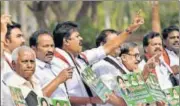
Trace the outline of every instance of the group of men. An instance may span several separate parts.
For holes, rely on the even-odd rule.
[[[104,29],[99,35],[96,40],[96,48],[82,52],[82,43],[83,39],[80,35],[77,23],[67,21],[69,22],[58,23],[52,33],[46,30],[42,29],[35,31],[29,39],[29,47],[24,45],[25,43],[24,35],[21,30],[21,25],[11,21],[7,15],[1,16],[1,52],[1,75],[1,84],[2,88],[1,95],[2,93],[1,100],[2,106],[14,106],[8,86],[12,86],[21,88],[24,97],[28,105],[29,106],[37,106],[37,97],[46,97],[64,100],[69,100],[72,106],[126,106],[127,104],[121,96],[116,93],[106,95],[108,99],[106,103],[103,103],[98,96],[94,94],[90,88],[86,85],[80,76],[80,74],[88,65],[92,65],[92,68],[98,77],[106,78],[106,76],[114,76],[131,73],[132,72],[136,72],[141,71],[145,81],[148,77],[149,73],[154,73],[157,77],[161,89],[167,89],[179,84],[178,82],[179,62],[179,29],[175,26],[171,26],[163,30],[162,34],[163,38],[161,38],[160,34],[156,32],[151,32],[146,34],[143,39],[143,46],[145,54],[143,60],[141,57],[136,43],[132,42],[124,42],[132,32],[139,28],[144,22],[144,20],[141,16],[137,15],[130,26],[127,29],[120,33],[118,31],[111,29]],[[109,88],[113,90],[113,86]],[[164,105],[162,103],[158,105]]]

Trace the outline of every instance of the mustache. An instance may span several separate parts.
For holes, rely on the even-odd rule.
[[[174,45],[179,44],[179,41],[177,41],[172,44]]]
[[[46,56],[53,55],[54,55],[54,53],[49,51],[48,52],[46,55]]]
[[[81,39],[79,43],[81,45],[85,44]]]
[[[163,51],[159,48],[156,48],[155,51]]]
[[[24,42],[19,45],[22,46],[26,44]]]

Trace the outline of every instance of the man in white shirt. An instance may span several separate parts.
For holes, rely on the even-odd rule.
[[[101,103],[100,99],[97,97],[91,97],[92,93],[87,86],[83,82],[80,76],[80,74],[88,64],[92,64],[106,57],[112,50],[117,49],[120,45],[122,43],[126,40],[129,34],[138,28],[139,28],[140,25],[144,23],[144,21],[142,17],[137,14],[137,17],[132,21],[134,21],[132,25],[128,27],[128,29],[120,34],[120,36],[118,36],[111,40],[107,42],[102,46],[89,50],[84,51],[86,52],[82,52],[82,40],[83,40],[78,30],[78,25],[73,22],[66,22],[57,24],[53,32],[56,51],[58,55],[54,54],[58,57],[62,59],[60,60],[64,60],[64,62],[70,66],[75,66],[74,70],[73,71],[73,75],[72,79],[66,81],[67,89],[68,95],[69,93],[71,103],[75,106],[91,106],[91,104],[96,104]],[[57,56],[60,55],[62,56]]]
[[[72,77],[72,72],[71,67],[66,69],[64,69],[65,67],[66,65],[61,62],[60,60],[56,61],[58,60],[54,57],[54,44],[53,39],[51,35],[48,31],[44,30],[36,30],[30,38],[29,44],[30,42],[30,46],[35,52],[37,57],[36,62],[36,70],[35,75],[38,79],[40,82],[42,89],[43,87],[43,92],[45,96],[53,98],[60,99],[68,100],[68,97],[64,83],[66,80]]]
[[[138,45],[136,43],[132,42],[126,42],[128,43],[123,43],[120,48],[120,57],[121,61],[122,65],[121,63],[121,67],[126,73],[127,74],[128,74],[132,72],[143,72],[141,73],[145,80],[147,79],[145,78],[148,78],[143,76],[145,75],[152,69],[148,67],[151,65],[151,61],[149,61],[146,63],[144,63],[139,69],[139,64],[143,64],[139,62],[141,62],[140,53],[138,47]],[[144,103],[139,103],[138,106],[143,106],[147,104]],[[154,59],[154,58],[155,57],[151,58]],[[139,84],[141,83],[139,82],[138,82]],[[155,104],[150,104],[153,105]]]
[[[26,46],[22,46],[17,48],[12,52],[12,67],[14,71],[12,75],[11,73],[8,78],[7,76],[4,80],[3,78],[3,80],[7,86],[11,86],[20,88],[25,99],[27,99],[30,93],[33,92],[38,96],[41,97],[43,96],[43,94],[40,86],[38,80],[37,81],[33,75],[35,71],[35,62],[36,56],[33,50],[30,48]],[[32,106],[30,102],[31,101],[26,100],[29,106]],[[34,104],[37,104],[37,98],[34,98],[36,103]],[[6,101],[4,102],[8,102],[10,101]]]
[[[132,42],[125,42],[127,43],[123,43],[120,48],[120,56],[119,54],[121,61],[121,65],[120,65],[123,70],[124,70],[125,74],[128,74],[134,72],[140,72],[144,71],[144,69],[140,70],[139,71],[138,65],[140,62],[141,61],[139,49],[138,50],[138,45],[136,43]],[[144,103],[141,103],[137,104],[137,106],[143,106],[146,104]],[[136,82],[133,84],[137,84],[140,82]],[[143,77],[143,74],[142,75]],[[133,80],[133,77],[132,78]]]
[[[119,55],[121,60],[121,64],[122,62],[121,66],[123,70],[124,70],[126,74],[133,72],[137,72],[139,71],[138,69],[138,65],[141,60],[140,58],[140,54],[137,44],[133,42],[129,42],[122,44],[120,48],[120,55]]]
[[[24,39],[21,29],[21,25],[17,23],[13,22],[12,23],[10,19],[6,19],[10,22],[7,24],[6,25],[6,32],[4,32],[5,35],[4,40],[5,41],[1,42],[1,47],[2,45],[4,46],[3,55],[3,60],[4,58],[3,63],[4,61],[3,66],[3,70],[5,71],[1,71],[1,79],[3,80],[8,78],[13,74],[14,74],[12,67],[12,58],[11,54],[14,49],[20,46],[24,45],[25,40]],[[7,89],[4,90],[7,91],[4,95],[8,94],[9,90],[8,92]],[[5,86],[2,88],[6,88],[6,87],[6,85],[2,85]],[[8,103],[7,101],[6,103]]]
[[[117,58],[118,55],[119,57],[120,48],[118,48],[110,52],[109,55],[103,60],[101,60],[93,65],[92,68],[94,72],[95,70],[95,72],[97,76],[98,77],[102,79],[108,87],[109,89],[114,90],[116,86],[115,87],[116,83],[115,80],[114,82],[116,76],[119,75],[126,73],[122,70],[119,62]],[[97,38],[96,39],[96,46],[98,47],[103,45],[108,41],[112,39],[117,36],[118,32],[112,29],[106,29],[102,31],[101,32]],[[105,104],[99,105],[102,106],[112,106],[111,104],[107,103]],[[122,103],[121,104],[121,105],[125,105],[126,103],[119,97]]]
[[[25,41],[24,36],[23,38],[23,34],[20,28],[21,28],[21,25],[17,23],[13,22],[11,23],[13,24],[7,24],[7,32],[5,37],[4,46],[4,57],[5,61],[4,63],[4,67],[6,71],[5,71],[2,73],[4,78],[4,76],[7,77],[12,71],[12,63],[11,65],[12,61],[11,54],[14,49],[20,46],[24,45]]]
[[[3,80],[3,76],[2,74],[4,70],[5,72],[4,64],[5,60],[4,62],[4,46],[5,38],[7,31],[7,24],[11,24],[10,16],[8,15],[2,15],[1,18],[1,106],[12,106],[14,105],[10,95],[10,90],[9,92],[8,86],[6,86],[5,82]]]
[[[143,45],[145,53],[144,60],[141,61],[140,65],[141,69],[144,68],[145,63],[153,57],[153,56],[157,56],[157,57],[157,59],[153,65],[154,69],[152,70],[152,74],[153,73],[157,76],[159,84],[160,84],[161,89],[167,89],[173,87],[172,83],[170,79],[170,75],[173,73],[169,66],[166,64],[163,58],[162,53],[163,50],[162,41],[159,33],[154,32],[150,32],[144,36],[143,41]],[[158,57],[157,55],[159,55]]]
[[[179,35],[180,37],[179,32],[179,28],[176,26],[170,26],[166,28],[164,28],[163,32],[162,30],[163,43],[165,47],[165,49],[168,55],[170,63],[169,65],[171,66],[178,65],[179,67]]]
[[[177,26],[173,25],[171,26],[170,26],[166,28],[164,28],[164,30],[162,32],[163,42],[165,49],[164,55],[163,55],[166,60],[165,62],[170,66],[173,71],[175,71],[179,72],[180,71],[179,68],[179,42],[180,44],[179,39],[179,28]],[[177,74],[176,77],[177,81],[176,79],[177,85],[179,82],[179,74]]]
[[[117,67],[108,61],[104,60],[102,60],[94,64],[92,68],[96,73],[97,76],[100,77],[104,75],[108,75],[115,76],[123,74]],[[117,31],[116,31],[112,29],[108,29],[101,31],[101,32],[97,38],[96,39],[96,47],[102,46],[103,45],[108,41],[112,39],[117,36]],[[118,48],[112,51],[109,54],[106,58],[108,58],[115,62],[116,64],[120,65],[119,61],[117,60],[117,56],[119,56],[120,48]]]

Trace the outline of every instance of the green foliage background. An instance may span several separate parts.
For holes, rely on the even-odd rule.
[[[140,41],[139,39],[147,32],[152,30],[152,5],[151,1],[143,1],[139,0],[133,1],[101,1],[97,4],[97,8],[96,21],[93,21],[91,17],[92,11],[90,7],[88,10],[87,15],[81,16],[81,19],[77,21],[76,17],[83,3],[83,1],[76,0],[74,1],[69,1],[61,0],[63,1],[59,1],[55,4],[58,4],[60,9],[62,9],[58,11],[61,12],[61,16],[57,18],[59,18],[59,22],[68,21],[70,20],[78,23],[80,27],[80,33],[84,40],[84,49],[95,47],[95,40],[96,36],[100,33],[101,30],[105,29],[105,19],[107,10],[109,10],[110,24],[110,28],[117,29],[115,30],[121,31],[123,30],[130,24],[135,12],[136,12],[140,9],[142,10],[142,14],[145,20],[145,23],[131,36],[134,36],[129,39],[131,41],[135,41],[139,43]],[[28,27],[27,32],[25,32],[25,35],[27,35],[27,38],[36,30],[39,28],[37,24],[37,21],[32,21],[36,19],[35,18],[32,11],[30,11],[27,7],[27,5],[32,5],[34,1],[9,1],[9,12],[14,18],[16,22],[21,22],[19,14],[26,14],[26,18],[30,18],[30,21],[28,21],[24,24],[29,24],[34,28],[30,32]],[[174,24],[179,25],[178,17],[179,17],[179,4],[177,0],[173,0],[175,1],[160,1],[159,4],[159,11],[161,26],[162,29],[170,25]],[[45,16],[45,20],[50,31],[53,31],[58,19],[55,17],[55,13],[53,13],[51,8],[50,6],[46,9]],[[4,9],[5,3],[1,1],[1,14],[4,13]],[[24,7],[20,7],[18,6],[20,2],[24,2]],[[53,3],[50,1],[48,1],[48,4]],[[92,1],[90,2],[94,3],[97,1]],[[23,10],[25,12],[19,11],[23,9]],[[91,1],[86,1],[89,2]]]

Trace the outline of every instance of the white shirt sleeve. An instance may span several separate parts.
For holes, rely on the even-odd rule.
[[[99,46],[101,47],[90,49],[92,50],[87,50],[81,53],[85,55],[90,65],[91,64],[92,64],[101,60],[102,58],[103,60],[106,56],[106,54],[104,50],[103,46]]]
[[[108,64],[110,63],[106,63],[106,62],[102,60],[102,61],[99,62],[93,65],[92,70],[95,71],[95,72],[98,77],[108,74],[112,74],[113,75],[114,70],[118,70],[116,68],[110,65]]]
[[[10,91],[8,87],[2,82],[1,83],[1,106],[15,106],[11,97]]]

